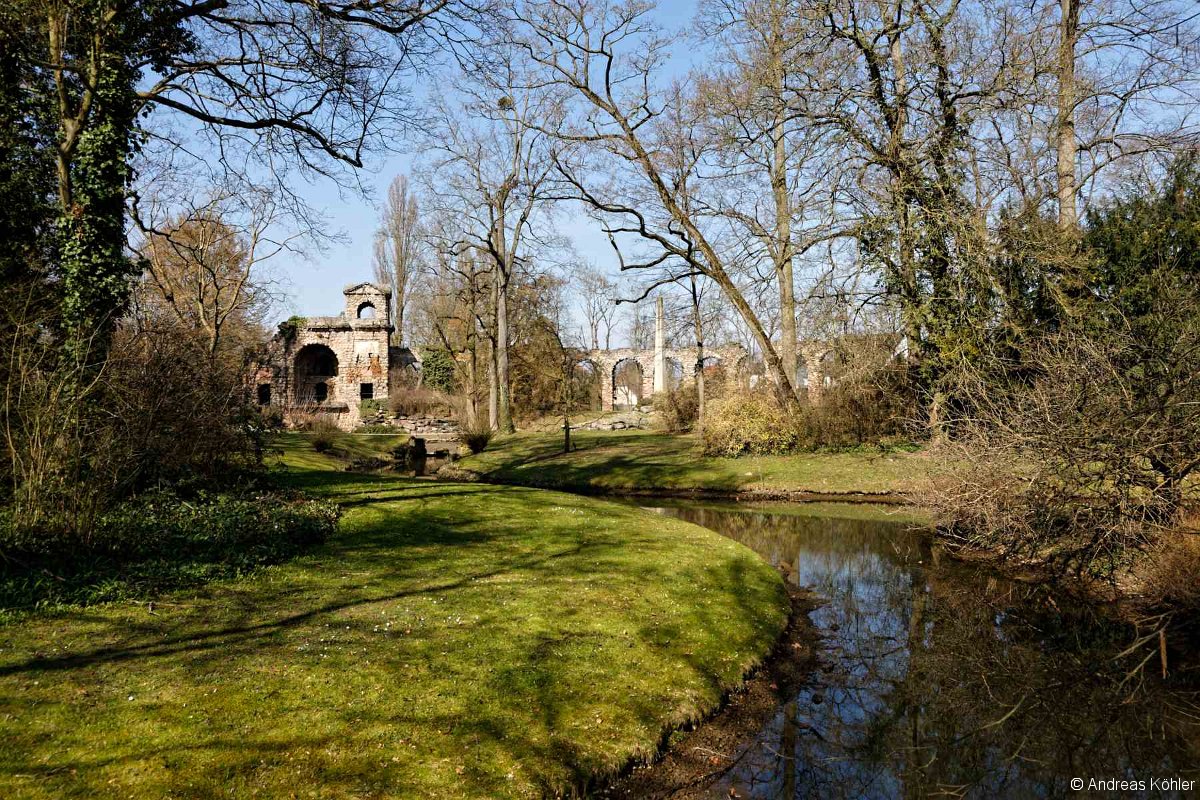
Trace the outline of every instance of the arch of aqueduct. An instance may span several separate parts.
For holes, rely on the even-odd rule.
[[[642,377],[642,384],[637,398],[645,398],[671,387],[672,364],[682,368],[682,378],[685,382],[695,376],[697,357],[697,347],[685,348],[664,348],[660,351],[629,348],[609,350],[591,350],[581,355],[579,363],[590,364],[599,375],[601,403],[604,411],[612,411],[617,400],[616,372],[621,365],[631,361],[637,363]],[[736,372],[748,353],[740,346],[705,348],[705,366],[719,364]]]
[[[580,364],[590,364],[599,375],[602,410],[611,412],[617,404],[618,389],[615,372],[627,361],[638,364],[641,376],[641,386],[634,404],[641,399],[672,388],[672,365],[677,365],[685,382],[695,377],[698,359],[698,347],[671,348],[665,347],[665,329],[662,299],[659,297],[656,308],[655,346],[653,350],[632,348],[609,350],[591,350],[581,354]],[[823,344],[808,342],[801,346],[801,381],[812,397],[819,394],[825,382],[823,363],[831,348]],[[714,348],[704,348],[704,367],[720,365],[734,375],[740,373],[748,353],[740,344]]]

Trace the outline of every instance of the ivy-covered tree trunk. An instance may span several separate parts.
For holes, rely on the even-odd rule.
[[[94,59],[96,85],[88,118],[74,145],[72,157],[66,167],[67,185],[59,190],[62,206],[59,227],[60,242],[61,314],[67,354],[77,363],[95,365],[104,359],[116,321],[126,308],[136,267],[125,252],[125,200],[131,174],[129,162],[133,149],[135,130],[134,77],[121,54],[96,53]]]

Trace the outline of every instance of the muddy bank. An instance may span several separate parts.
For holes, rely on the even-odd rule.
[[[777,711],[779,706],[810,681],[819,664],[817,656],[821,636],[808,616],[821,602],[813,593],[788,583],[792,609],[789,621],[775,648],[760,668],[749,676],[743,686],[731,694],[714,714],[691,729],[678,731],[668,738],[658,759],[652,764],[635,767],[594,796],[605,798],[653,799],[710,797],[713,785],[727,776],[749,749],[755,735]]]
[[[1156,567],[1155,560],[1164,556],[1161,551],[1147,550],[1133,563],[1109,578],[1089,576],[1079,572],[1055,570],[1047,562],[1025,557],[1015,557],[999,548],[992,549],[966,545],[935,530],[935,538],[945,555],[958,562],[987,568],[1013,582],[1050,589],[1093,610],[1096,614],[1131,626],[1139,635],[1147,632],[1163,636],[1164,670],[1168,646],[1174,653],[1182,647],[1192,662],[1200,661],[1200,622],[1193,607],[1186,603],[1173,603],[1151,592],[1148,586],[1148,574]]]

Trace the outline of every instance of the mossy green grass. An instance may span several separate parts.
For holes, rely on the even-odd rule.
[[[338,537],[310,555],[244,578],[165,596],[148,604],[112,604],[32,616],[0,628],[0,797],[195,797],[533,797],[566,793],[590,785],[653,753],[668,731],[707,712],[769,651],[786,622],[787,598],[780,578],[748,549],[702,528],[616,504],[528,488],[449,484],[343,471],[339,459],[315,453],[301,437],[284,438],[283,480],[338,501],[345,511]]]
[[[916,489],[931,467],[928,457],[920,452],[864,448],[856,451],[731,458],[705,457],[697,437],[638,430],[609,432],[582,431],[571,435],[576,449],[564,454],[561,434],[521,433],[495,439],[483,453],[460,460],[455,467],[489,482],[595,492],[665,491],[768,492],[899,495]]]

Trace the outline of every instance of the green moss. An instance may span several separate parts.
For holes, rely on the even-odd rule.
[[[293,315],[286,320],[280,323],[278,327],[278,334],[284,342],[289,343],[295,340],[301,329],[307,325],[307,319],[300,316]]]
[[[0,795],[7,797],[256,796],[534,797],[560,792],[652,752],[665,730],[703,714],[771,647],[786,619],[786,597],[779,577],[748,549],[699,527],[609,503],[532,489],[436,483],[342,472],[338,459],[314,453],[300,437],[282,438],[287,480],[339,502],[345,511],[341,533],[315,553],[248,578],[166,597],[154,606],[116,604],[32,619],[0,629]]]

